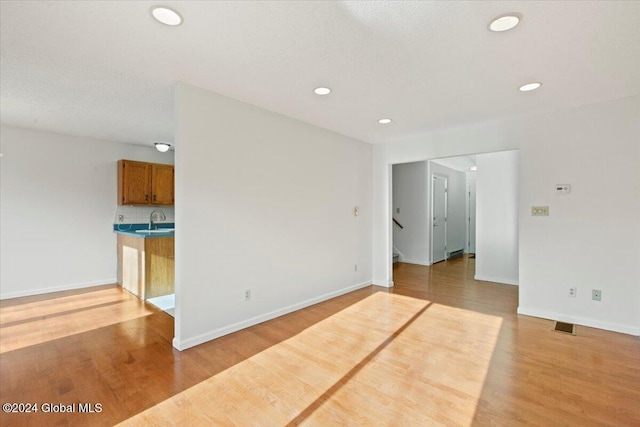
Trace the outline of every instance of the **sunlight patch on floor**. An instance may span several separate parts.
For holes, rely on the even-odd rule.
[[[140,306],[144,304],[134,296],[116,287],[77,295],[30,303],[0,307],[0,354],[104,327],[146,316],[155,313]],[[90,312],[91,323],[86,321],[88,312]]]
[[[114,292],[116,288],[108,288],[85,293],[81,293],[64,297],[55,298],[55,294],[51,294],[51,299],[43,300],[20,304],[12,304],[12,300],[5,300],[0,303],[0,325],[27,321],[32,318],[40,318],[66,312],[71,308],[76,310],[84,308],[113,302],[121,300],[128,295],[122,295],[122,292]]]
[[[290,338],[172,397],[125,421],[122,425],[157,425],[170,420],[174,424],[205,425],[251,425],[257,422],[264,425],[308,424],[313,425],[376,425],[392,422],[398,425],[469,425],[472,421],[502,322],[502,318],[435,304],[425,300],[383,292],[378,292]],[[476,340],[479,328],[482,332],[482,340]]]

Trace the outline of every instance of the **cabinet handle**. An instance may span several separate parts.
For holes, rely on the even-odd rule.
[[[148,194],[145,194],[145,201],[148,201]]]
[[[156,201],[156,196],[154,193],[153,197],[153,201]]]

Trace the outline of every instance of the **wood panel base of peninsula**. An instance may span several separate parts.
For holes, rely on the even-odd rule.
[[[175,266],[174,237],[164,237],[141,238],[118,234],[117,239],[118,263],[117,279],[120,286],[142,299],[146,299],[174,293],[175,289]]]

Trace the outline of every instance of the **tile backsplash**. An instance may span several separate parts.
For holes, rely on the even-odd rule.
[[[113,222],[115,224],[148,223],[151,212],[155,210],[160,210],[164,212],[167,220],[160,221],[157,215],[154,217],[158,219],[157,223],[171,223],[175,222],[174,210],[174,206],[129,206],[117,205],[115,211]],[[124,217],[122,221],[118,221],[121,214]]]

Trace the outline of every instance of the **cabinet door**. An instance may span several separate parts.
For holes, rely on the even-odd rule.
[[[150,204],[150,185],[151,173],[150,169],[151,165],[148,163],[122,160],[118,162],[119,179],[118,186],[118,204],[125,205]]]
[[[151,204],[158,205],[174,205],[174,167],[171,165],[167,165],[153,164],[151,169],[152,173],[152,197]]]

